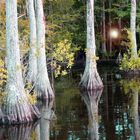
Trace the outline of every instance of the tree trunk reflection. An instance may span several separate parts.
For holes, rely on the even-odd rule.
[[[53,111],[54,100],[48,100],[44,102],[40,102],[39,107],[39,109],[41,113],[41,118],[39,123],[37,127],[36,126],[36,130],[38,137],[37,135],[38,139],[36,140],[49,140],[50,138],[50,125],[51,121],[55,118],[54,109]]]
[[[89,131],[90,136],[89,137],[90,140],[99,140],[98,129],[99,126],[98,123],[99,118],[98,113],[98,103],[100,99],[102,92],[102,90],[92,90],[94,91],[90,91],[82,92],[82,97],[86,105],[88,111],[89,123],[88,129]]]

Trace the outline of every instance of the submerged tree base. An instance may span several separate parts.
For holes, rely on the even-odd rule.
[[[98,70],[94,70],[90,72],[85,72],[81,80],[80,84],[80,88],[87,90],[91,90],[102,89],[103,88],[103,84],[101,79],[97,71]]]
[[[43,91],[43,88],[38,88],[36,89],[37,95],[37,99],[42,100],[52,99],[55,98],[54,93],[51,87],[47,88],[49,87],[45,87]]]
[[[37,119],[40,118],[40,114],[36,106],[31,104],[28,100],[26,96],[23,96],[22,98],[18,96],[13,97],[13,100],[11,96],[9,96],[6,98],[6,102],[1,106],[0,121],[0,124],[21,124],[25,123],[32,122]]]
[[[8,125],[6,124],[10,125],[17,124],[22,124],[32,122],[40,118],[40,115],[37,108],[33,105],[30,106],[30,111],[31,111],[30,113],[24,110],[26,109],[23,104],[22,106],[20,105],[14,105],[16,106],[12,106],[10,111],[12,112],[8,114],[4,113],[2,114],[4,115],[0,116],[0,124],[4,124]],[[28,108],[27,110],[29,111]]]

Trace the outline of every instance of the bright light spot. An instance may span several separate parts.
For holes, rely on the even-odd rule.
[[[119,34],[118,30],[116,29],[112,29],[110,32],[110,36],[113,38],[118,38]]]

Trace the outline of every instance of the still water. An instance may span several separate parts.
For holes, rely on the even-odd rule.
[[[140,79],[135,77],[129,78],[122,78],[117,72],[116,68],[104,67],[99,68],[100,74],[103,80],[104,84],[104,90],[85,92],[80,92],[78,88],[78,84],[79,78],[76,76],[73,78],[68,77],[57,80],[55,84],[55,89],[56,97],[55,101],[48,101],[44,103],[40,102],[38,103],[38,107],[42,114],[42,118],[37,122],[33,124],[14,126],[0,126],[0,140],[140,140],[140,130],[139,103],[140,83]]]

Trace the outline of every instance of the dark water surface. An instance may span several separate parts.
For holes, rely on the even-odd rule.
[[[0,126],[0,140],[140,140],[140,129],[139,104],[140,82],[139,78],[123,78],[117,73],[115,68],[107,67],[99,67],[100,74],[104,82],[104,87],[103,91],[80,92],[77,85],[79,80],[75,78],[64,78],[60,80],[56,81],[56,100],[54,101],[43,103],[39,102],[38,106],[42,114],[42,119],[34,124],[23,125],[7,127]]]

